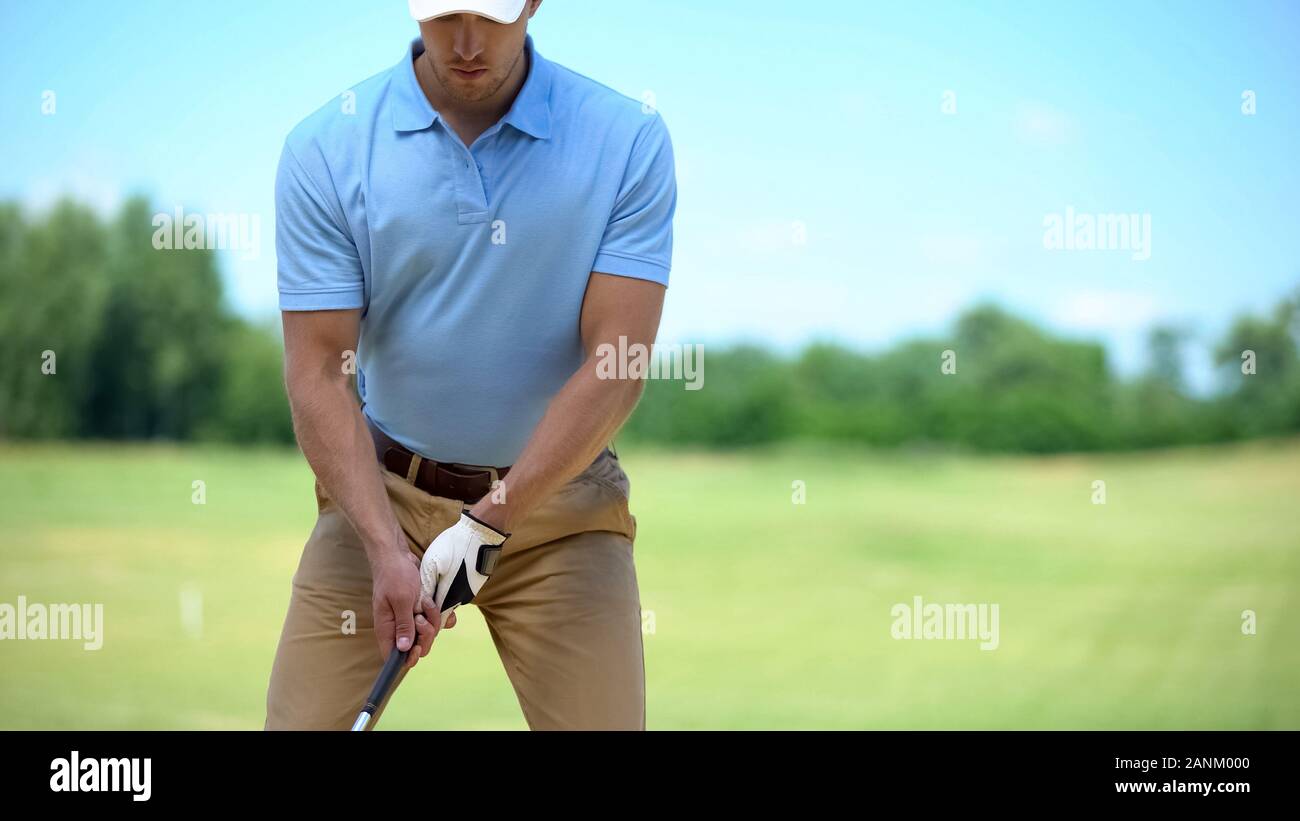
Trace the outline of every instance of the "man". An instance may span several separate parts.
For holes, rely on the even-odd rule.
[[[628,481],[608,444],[639,400],[641,381],[600,378],[598,349],[654,343],[669,272],[676,193],[670,136],[657,113],[539,55],[526,29],[542,0],[408,0],[421,32],[396,66],[362,83],[297,126],[286,141],[277,178],[277,250],[287,386],[299,443],[316,476],[318,520],[298,567],[268,691],[266,728],[348,728],[391,648],[409,652],[407,671],[428,653],[440,626],[454,626],[454,605],[471,601],[480,609],[531,729],[644,729],[645,702],[639,602],[632,552],[636,524],[627,507]],[[420,559],[425,552],[437,595],[422,595]],[[361,406],[350,391],[353,360]],[[343,628],[355,613],[355,635]]]

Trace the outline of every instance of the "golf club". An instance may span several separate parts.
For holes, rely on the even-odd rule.
[[[375,713],[384,702],[393,686],[399,672],[406,661],[411,651],[399,651],[395,645],[384,666],[381,670],[363,707],[352,727],[351,731],[364,731]],[[422,596],[431,599],[435,595],[426,582],[422,582]],[[440,626],[446,626],[452,608],[439,616]],[[412,650],[416,649],[413,644]]]
[[[374,684],[365,704],[351,728],[352,731],[364,731],[369,723],[374,713],[378,711],[386,698],[396,679],[398,673],[408,656],[410,651],[401,651],[394,647]]]

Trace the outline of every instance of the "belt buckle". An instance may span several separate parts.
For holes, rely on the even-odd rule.
[[[490,478],[489,484],[487,489],[482,496],[479,497],[479,500],[493,493],[499,485],[500,482],[499,473],[496,467],[484,467],[483,472],[487,473]]]
[[[471,488],[478,478],[485,474],[489,476],[492,483],[499,481],[499,476],[497,468],[467,465],[460,463],[439,463],[439,467],[448,475],[453,482],[463,488],[462,495],[467,496],[472,494]],[[460,498],[467,503],[474,503],[492,491],[491,483],[487,490],[472,499]]]
[[[469,465],[458,463],[438,463],[454,474],[462,478],[469,479],[475,478],[479,475],[486,473],[490,476],[492,483],[499,482],[499,474],[498,469],[494,467]]]

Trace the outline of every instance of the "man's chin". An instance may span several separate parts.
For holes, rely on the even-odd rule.
[[[496,88],[489,78],[478,78],[470,80],[454,77],[444,78],[443,87],[450,96],[459,101],[469,103],[480,102],[491,97]]]

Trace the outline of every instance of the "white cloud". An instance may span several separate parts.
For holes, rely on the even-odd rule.
[[[988,250],[986,241],[975,235],[945,234],[920,237],[919,241],[920,253],[924,260],[934,265],[953,266],[974,266],[987,262]]]
[[[796,219],[762,219],[753,221],[739,227],[730,237],[731,247],[739,252],[756,252],[761,254],[793,249],[807,245],[809,241],[809,229],[806,222]]]
[[[81,204],[88,205],[102,216],[106,217],[116,212],[124,200],[124,187],[117,171],[120,165],[116,158],[96,148],[81,147],[68,153],[58,165],[57,170],[31,177],[21,195],[23,206],[37,212],[43,212],[63,197],[70,197]]]
[[[1109,290],[1083,290],[1069,293],[1055,303],[1049,311],[1049,318],[1057,325],[1070,330],[1094,332],[1099,331],[1116,332],[1143,329],[1160,317],[1159,307],[1155,299],[1147,294],[1131,291]]]
[[[1076,123],[1064,112],[1044,103],[1032,101],[1025,101],[1020,104],[1015,115],[1014,128],[1015,132],[1020,139],[1026,142],[1045,145],[1062,145],[1072,141],[1076,130]]]
[[[88,205],[104,217],[116,212],[123,200],[122,190],[119,183],[99,175],[92,169],[83,169],[81,173],[71,172],[56,178],[42,178],[32,183],[24,193],[22,199],[24,206],[35,212],[44,212],[63,197],[69,197],[81,204]]]

